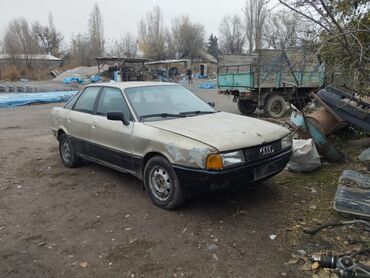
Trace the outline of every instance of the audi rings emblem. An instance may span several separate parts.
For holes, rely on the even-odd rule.
[[[274,149],[272,145],[267,145],[269,146],[264,146],[259,149],[259,151],[260,155],[264,156],[274,153],[275,150]]]

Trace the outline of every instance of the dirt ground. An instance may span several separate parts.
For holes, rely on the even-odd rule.
[[[352,247],[343,241],[343,246],[338,243],[342,228],[330,230],[314,237],[304,236],[302,229],[316,223],[339,218],[332,210],[331,205],[340,171],[350,164],[324,164],[320,170],[311,174],[301,175],[284,172],[264,183],[238,189],[206,194],[189,200],[181,209],[170,211],[159,209],[151,203],[140,182],[131,176],[89,162],[76,169],[68,169],[62,166],[59,158],[57,141],[52,137],[49,125],[49,112],[51,107],[62,104],[46,104],[0,110],[0,277],[310,277],[311,273],[300,270],[305,260],[291,261],[292,253],[313,252],[323,250],[344,250]],[[238,113],[229,97],[221,96],[211,90],[196,92],[207,101],[215,100],[217,109]],[[354,227],[349,227],[352,238],[362,239],[369,235]],[[364,170],[352,161],[357,168]]]

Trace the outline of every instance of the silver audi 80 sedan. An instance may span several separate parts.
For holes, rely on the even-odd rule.
[[[170,83],[144,82],[125,82],[121,83],[103,83],[86,87],[72,98],[64,107],[54,107],[51,112],[52,130],[58,141],[61,160],[66,167],[76,167],[82,159],[89,160],[120,171],[132,174],[142,180],[145,188],[152,201],[161,208],[174,209],[182,204],[192,189],[202,189],[213,190],[244,183],[249,183],[267,179],[282,171],[290,159],[292,151],[292,140],[288,130],[275,124],[244,116],[218,111],[186,89],[179,85]]]

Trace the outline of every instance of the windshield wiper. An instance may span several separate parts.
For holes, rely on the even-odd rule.
[[[193,115],[208,114],[216,113],[216,111],[202,111],[196,110],[198,111],[190,111],[178,113],[181,115]]]
[[[157,114],[151,114],[140,116],[140,119],[142,119],[154,117],[159,117],[163,118],[172,117],[177,117],[181,118],[186,117],[186,115],[178,114],[163,113],[159,113]]]

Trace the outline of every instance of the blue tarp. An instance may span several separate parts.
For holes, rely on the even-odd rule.
[[[199,73],[197,73],[192,76],[195,78],[201,79],[208,78],[208,75],[202,75]]]
[[[101,77],[98,75],[92,75],[90,78],[90,82],[97,83],[101,81]]]
[[[83,80],[81,78],[77,77],[66,77],[65,79],[64,77],[63,83],[65,84],[69,84],[74,82],[77,83],[83,83]]]
[[[9,107],[13,107],[27,105],[33,103],[42,103],[61,102],[65,102],[75,95],[78,91],[61,91],[57,92],[53,92],[33,93],[0,93],[0,108]]]
[[[214,84],[210,82],[204,82],[206,83],[201,83],[199,86],[199,88],[204,89],[211,89],[215,88],[215,84]]]

